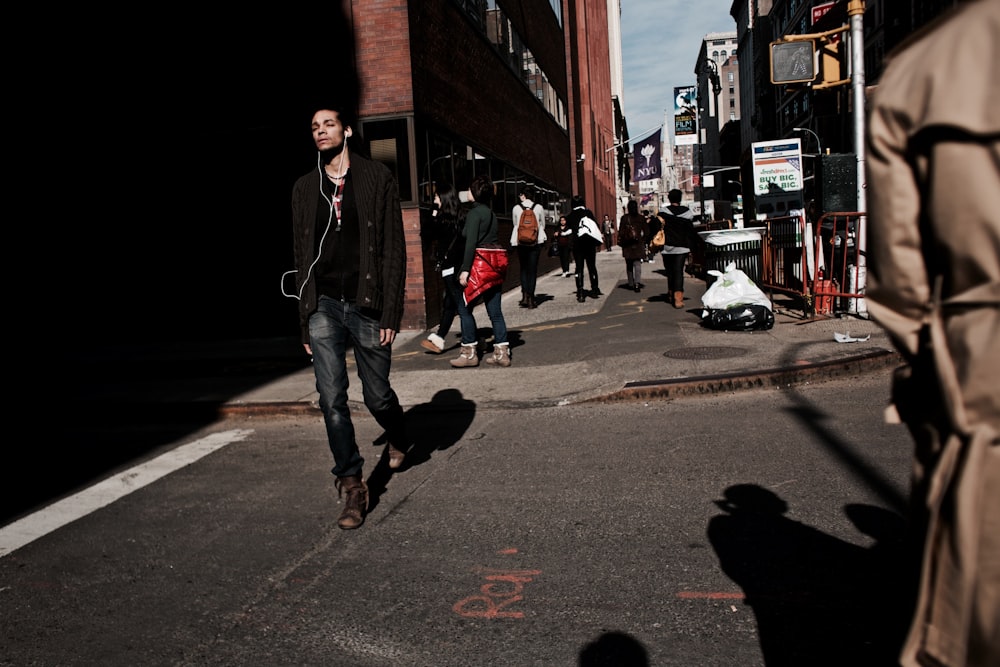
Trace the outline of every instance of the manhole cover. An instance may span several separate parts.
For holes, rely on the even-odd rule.
[[[663,354],[664,356],[677,359],[721,359],[742,356],[748,352],[747,348],[737,347],[688,347],[669,350]]]

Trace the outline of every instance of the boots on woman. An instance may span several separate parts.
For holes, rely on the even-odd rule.
[[[452,366],[457,368],[474,367],[478,366],[479,362],[476,343],[468,344],[461,344],[461,351],[458,357],[450,362]]]
[[[509,343],[499,343],[494,345],[492,356],[486,359],[486,364],[495,365],[503,367],[509,367],[511,364],[511,359],[509,349]]]

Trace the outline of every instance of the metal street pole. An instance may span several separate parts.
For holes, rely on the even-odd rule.
[[[696,135],[698,144],[699,176],[699,183],[700,219],[702,223],[706,222],[705,217],[704,178],[704,151],[702,135],[702,125],[701,120],[702,106],[701,82],[699,77],[696,100],[697,104],[695,116],[696,122]]]
[[[850,25],[851,45],[851,80],[855,151],[857,162],[857,212],[866,213],[866,182],[865,133],[866,121],[863,17],[865,10],[865,0],[850,0],[848,4],[848,13]],[[856,240],[859,253],[857,283],[856,288],[858,293],[865,292],[866,276],[866,247],[867,229],[866,214],[859,218]]]

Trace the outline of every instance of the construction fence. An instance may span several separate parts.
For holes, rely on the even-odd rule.
[[[734,264],[763,289],[798,297],[805,316],[833,316],[848,314],[867,317],[864,293],[866,270],[859,238],[860,224],[865,214],[860,212],[830,212],[813,223],[798,215],[771,218],[757,222],[757,226],[744,229],[733,229],[731,221],[717,221],[700,226],[699,233],[705,241],[704,247],[691,254],[692,270],[710,284],[716,277],[707,273],[711,270],[723,271],[726,265]]]

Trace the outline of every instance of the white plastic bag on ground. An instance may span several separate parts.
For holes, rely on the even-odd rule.
[[[754,284],[744,272],[731,263],[727,265],[724,273],[716,270],[708,270],[709,274],[717,278],[703,295],[702,300],[705,307],[711,309],[723,309],[738,305],[761,305],[772,311],[772,305],[770,300],[764,292]]]

